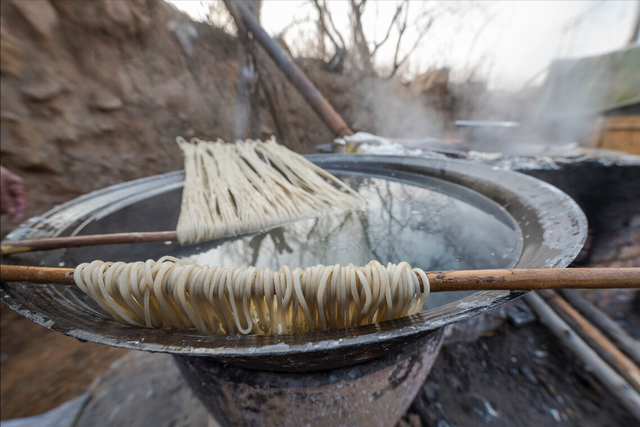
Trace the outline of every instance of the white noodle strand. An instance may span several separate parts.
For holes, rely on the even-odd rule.
[[[405,262],[383,266],[375,260],[363,267],[337,265],[290,269],[285,265],[277,271],[248,268],[199,266],[171,257],[163,257],[157,261],[152,260],[131,263],[95,261],[81,264],[75,269],[74,278],[79,288],[117,320],[138,326],[171,330],[196,330],[204,334],[253,334],[268,335],[301,333],[358,326],[399,318],[418,313],[429,295],[429,281],[423,270],[411,267]]]
[[[193,138],[190,143],[179,136],[176,140],[184,155],[185,177],[180,215],[177,226],[178,242],[185,244],[265,229],[292,221],[314,217],[330,209],[345,210],[362,206],[366,202],[360,195],[335,177],[299,155],[278,144],[273,138],[265,142],[248,140],[226,145],[222,140],[210,142]]]

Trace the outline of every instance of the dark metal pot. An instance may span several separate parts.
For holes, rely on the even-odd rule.
[[[561,191],[541,181],[516,173],[461,161],[350,155],[317,155],[309,159],[345,180],[369,198],[369,209],[363,213],[321,217],[238,238],[183,246],[161,243],[80,248],[14,256],[7,261],[28,265],[69,266],[94,259],[134,261],[170,254],[206,263],[266,266],[343,263],[363,264],[374,257],[382,262],[407,261],[426,270],[487,268],[537,268],[566,267],[580,251],[587,234],[586,218],[576,204]],[[393,426],[410,404],[437,357],[442,341],[442,326],[479,314],[519,296],[523,292],[493,291],[433,294],[422,313],[401,319],[360,327],[298,335],[264,336],[204,336],[191,332],[169,332],[122,325],[104,315],[98,306],[75,288],[55,285],[13,284],[0,287],[0,298],[12,308],[41,325],[79,339],[138,350],[173,353],[181,372],[202,401],[223,426],[374,425]],[[93,233],[170,230],[175,227],[179,212],[183,172],[176,172],[117,185],[83,196],[28,222],[9,236],[8,240]]]
[[[535,268],[566,267],[578,253],[585,240],[587,231],[586,219],[574,201],[554,187],[525,175],[462,161],[352,155],[314,155],[310,160],[355,185],[374,180],[376,185],[367,189],[369,198],[378,200],[381,211],[393,209],[408,218],[408,230],[391,229],[395,221],[387,220],[375,225],[375,218],[366,218],[367,227],[377,226],[375,233],[369,233],[359,218],[360,234],[386,235],[373,245],[379,251],[400,252],[403,259],[424,255],[410,263],[425,269],[482,268]],[[1,299],[12,308],[41,325],[79,339],[131,349],[195,356],[208,356],[216,360],[253,369],[281,371],[309,371],[334,368],[364,362],[406,345],[445,325],[477,314],[517,297],[520,293],[505,291],[467,293],[433,294],[424,312],[406,318],[361,327],[299,335],[263,336],[204,336],[190,332],[173,333],[123,325],[105,316],[95,304],[75,288],[53,285],[2,284]],[[103,232],[168,230],[175,227],[179,210],[183,172],[174,172],[117,185],[83,196],[29,221],[8,236],[9,240]],[[94,259],[131,261],[158,257],[168,254],[197,257],[204,253],[212,253],[219,258],[232,254],[233,245],[249,248],[257,238],[250,236],[236,242],[220,241],[184,246],[162,243],[78,248],[13,256],[6,261],[30,265],[69,266]],[[333,256],[353,243],[355,234],[342,241],[343,234],[338,234],[324,256]],[[509,249],[496,260],[488,254],[506,245]],[[277,236],[271,235],[277,250],[288,256]],[[297,230],[280,229],[285,237],[295,235]],[[443,246],[429,247],[429,241],[437,239]],[[360,248],[359,257],[374,256]],[[440,220],[440,230],[427,229]],[[409,243],[394,246],[394,241],[402,239]],[[413,221],[416,212],[423,216],[420,222]],[[249,263],[253,260],[245,254],[241,258]],[[413,194],[419,194],[422,199],[412,201]],[[380,188],[387,189],[388,193],[380,194]],[[496,229],[488,234],[473,234]]]

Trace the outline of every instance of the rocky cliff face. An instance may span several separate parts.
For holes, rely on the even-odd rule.
[[[27,215],[40,214],[52,206],[79,195],[111,184],[182,168],[182,158],[174,141],[176,136],[232,139],[233,107],[236,96],[237,57],[235,39],[208,25],[194,22],[164,2],[147,0],[90,2],[37,0],[27,1],[1,1],[1,79],[1,142],[2,164],[26,179],[30,205]],[[308,151],[305,145],[321,143],[331,136],[289,84],[274,70],[272,80],[282,87],[282,102],[289,109],[310,117],[313,126],[298,126],[297,148]],[[265,137],[277,133],[270,112],[263,101],[260,134],[252,137]],[[7,220],[2,223],[2,235],[11,228]]]

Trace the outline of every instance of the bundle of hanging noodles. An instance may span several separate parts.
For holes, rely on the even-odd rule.
[[[278,271],[224,267],[199,266],[171,257],[163,257],[157,261],[151,260],[133,263],[96,261],[79,265],[74,272],[74,278],[79,288],[88,295],[117,320],[137,326],[175,330],[196,330],[204,334],[259,334],[263,335],[290,334],[358,326],[394,319],[417,313],[429,296],[429,283],[426,275],[420,268],[413,269],[405,262],[383,266],[375,260],[363,267],[347,266],[317,266],[304,269],[283,267]],[[422,280],[424,292],[421,288],[418,277]]]
[[[420,310],[429,293],[428,279],[421,269],[413,269],[406,263],[382,265],[374,260],[364,267],[323,266],[289,269],[286,265],[277,271],[248,268],[199,266],[171,257],[164,257],[159,260],[133,263],[96,261],[79,265],[73,273],[77,286],[116,319],[137,326],[175,330],[196,330],[205,334],[290,334],[363,325],[406,316]],[[177,138],[185,159],[185,181],[177,233],[180,243],[189,243],[264,229],[290,221],[316,216],[329,209],[343,210],[361,206],[366,202],[359,194],[333,176],[302,157],[271,140],[265,142],[248,140],[230,144]],[[423,281],[425,293],[421,289],[418,277]]]
[[[190,143],[178,136],[177,141],[185,157],[185,182],[183,192],[181,211],[177,226],[178,239],[180,243],[190,243],[264,229],[299,219],[314,217],[330,209],[343,210],[361,206],[366,202],[360,195],[335,177],[272,139],[264,142],[250,140],[227,144],[221,140],[209,142],[193,138]]]

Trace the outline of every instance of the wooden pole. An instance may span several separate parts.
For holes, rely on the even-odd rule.
[[[640,343],[629,335],[622,327],[610,318],[610,317],[581,296],[574,290],[560,290],[561,295],[586,318],[594,324],[612,340],[616,345],[622,351],[640,367]]]
[[[587,343],[592,344],[591,347],[605,360],[611,365],[615,367],[636,390],[640,393],[640,369],[629,359],[608,339],[594,326],[556,292],[552,290],[545,290],[540,292],[543,297],[547,298],[553,308],[560,314]]]
[[[67,268],[34,267],[30,266],[0,265],[0,282],[24,282],[48,284],[76,285],[73,277],[74,269]]]
[[[579,289],[618,288],[640,288],[640,268],[587,268],[575,269],[518,269],[447,271],[426,272],[433,291],[437,292],[471,290],[528,290],[568,288]]]
[[[632,387],[592,349],[564,322],[542,298],[533,291],[523,297],[538,317],[538,319],[554,333],[561,343],[568,347],[571,351],[585,363],[586,367],[620,402],[636,419],[640,420],[640,394]]]
[[[470,291],[491,290],[520,290],[574,288],[640,288],[640,268],[595,268],[591,269],[533,269],[446,271],[426,272],[430,285],[430,292]],[[63,268],[30,267],[24,266],[0,265],[0,281],[15,282],[74,284],[72,276],[74,269]],[[600,279],[592,280],[593,276]]]
[[[252,32],[253,36],[261,45],[307,102],[334,134],[337,137],[354,134],[353,132],[342,118],[295,63],[273,39],[264,31],[259,22],[251,12],[246,8],[242,2],[234,2],[235,7],[243,23],[248,30]]]
[[[9,241],[5,241],[0,244],[0,249],[3,255],[42,250],[47,250],[71,247],[91,246],[111,244],[173,241],[177,240],[177,231],[162,231],[160,232],[140,232],[120,233],[62,237],[35,239],[29,240]]]

